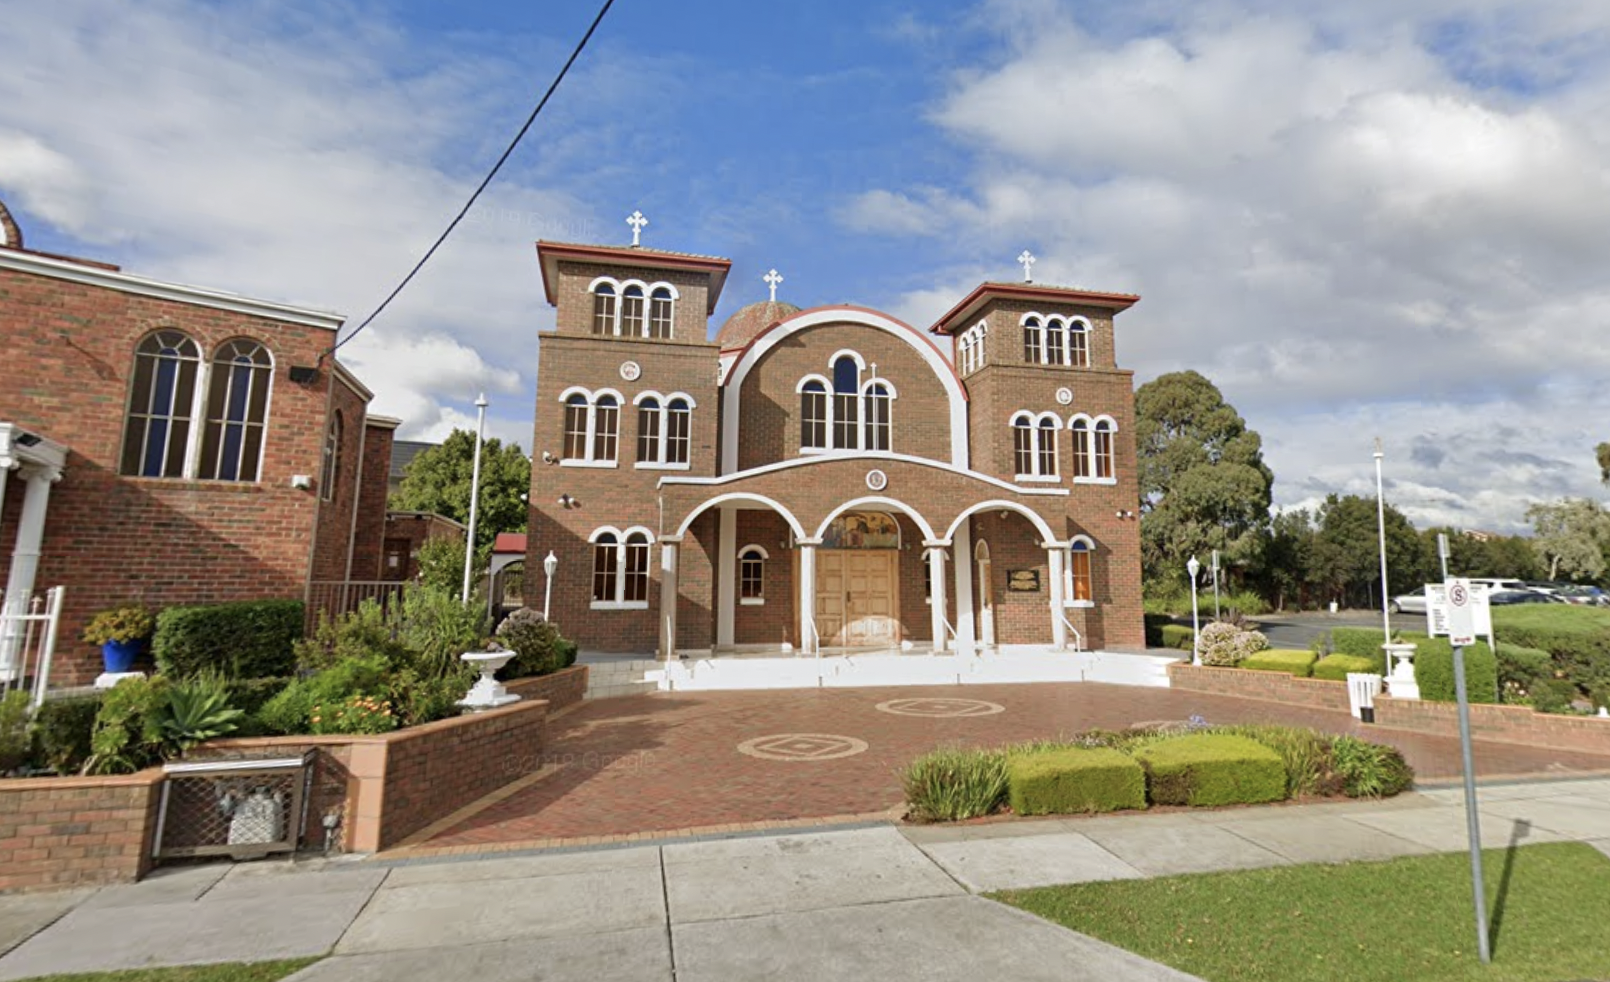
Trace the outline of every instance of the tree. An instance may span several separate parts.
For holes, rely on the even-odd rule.
[[[1426,529],[1422,534],[1425,551],[1432,557],[1436,557],[1436,540],[1439,533],[1447,535],[1450,543],[1448,570],[1449,576],[1469,576],[1535,579],[1543,575],[1545,567],[1540,560],[1531,538],[1522,536],[1472,535],[1450,527]],[[1434,579],[1440,579],[1440,569],[1436,569]]]
[[[1320,507],[1312,570],[1315,579],[1347,606],[1380,606],[1380,523],[1375,500],[1354,495],[1340,496],[1332,493]],[[1402,593],[1417,588],[1430,577],[1435,557],[1402,513],[1389,504],[1384,507],[1388,577],[1388,587]]]
[[[1604,547],[1610,540],[1610,514],[1596,501],[1586,498],[1565,498],[1554,504],[1539,503],[1527,508],[1526,517],[1533,525],[1535,532],[1533,545],[1547,568],[1547,577],[1552,580],[1563,574],[1572,577],[1597,577],[1605,571]]]
[[[1138,388],[1136,395],[1136,432],[1141,497],[1143,562],[1148,576],[1183,577],[1186,560],[1194,554],[1205,563],[1212,550],[1218,548],[1229,563],[1245,566],[1257,555],[1269,521],[1273,475],[1262,459],[1260,438],[1207,378],[1193,370],[1166,374]]]
[[[424,450],[408,464],[401,485],[388,504],[392,510],[432,512],[468,524],[475,445],[474,432],[455,429],[441,445]],[[482,445],[480,488],[476,536],[478,552],[487,549],[497,533],[525,531],[528,511],[525,498],[530,486],[530,462],[517,444],[502,445],[497,438],[486,439]]]
[[[1610,442],[1602,442],[1596,446],[1595,453],[1601,476],[1601,482],[1610,486]]]

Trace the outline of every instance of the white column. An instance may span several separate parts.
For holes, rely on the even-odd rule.
[[[6,588],[5,610],[18,614],[27,613],[29,602],[33,594],[44,532],[51,485],[61,478],[60,472],[33,465],[25,465],[18,471],[25,484],[24,496]],[[20,636],[12,631],[0,639],[0,674],[12,672],[20,644]]]
[[[1061,548],[1055,543],[1046,543],[1049,562],[1050,591],[1050,601],[1052,617],[1052,635],[1054,647],[1059,651],[1066,649],[1067,639],[1066,624],[1064,620],[1063,599],[1063,554]]]
[[[674,660],[676,654],[678,591],[677,572],[678,568],[677,543],[662,541],[660,550],[661,560],[660,621],[660,656],[667,661]]]
[[[945,547],[941,545],[933,545],[928,550],[931,591],[931,619],[933,635],[933,649],[935,654],[943,654],[946,649],[946,632]]]
[[[735,644],[736,569],[736,536],[737,508],[723,506],[718,509],[717,618],[716,645],[720,647],[729,647]]]
[[[957,606],[957,653],[964,655],[973,655],[976,649],[972,581],[973,561],[970,531],[971,517],[961,522],[953,536]]]
[[[9,477],[11,463],[8,458],[0,457],[0,515],[3,515],[6,489]]]
[[[800,548],[800,581],[797,587],[799,592],[800,628],[800,651],[807,654],[815,653],[819,647],[815,629],[815,612],[816,544],[821,540],[797,540]]]

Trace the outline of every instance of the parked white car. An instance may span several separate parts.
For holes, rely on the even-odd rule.
[[[1390,613],[1426,613],[1428,608],[1427,599],[1423,591],[1409,594],[1398,595],[1389,602],[1388,609]]]

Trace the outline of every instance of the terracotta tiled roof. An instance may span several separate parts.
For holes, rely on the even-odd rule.
[[[744,306],[730,316],[720,329],[715,339],[722,351],[740,348],[773,324],[787,317],[800,312],[801,308],[785,302],[771,301],[761,301]]]
[[[514,554],[526,554],[528,538],[527,533],[512,533],[506,532],[496,534],[493,553]]]

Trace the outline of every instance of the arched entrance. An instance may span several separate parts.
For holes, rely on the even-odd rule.
[[[979,539],[974,550],[974,557],[978,595],[978,616],[979,644],[986,646],[995,646],[994,598],[992,587],[990,550],[987,540]]]
[[[881,647],[899,644],[901,637],[898,580],[898,563],[901,545],[899,524],[890,513],[873,511],[849,511],[833,519],[824,529],[816,559],[815,584],[815,621],[823,647]]]

